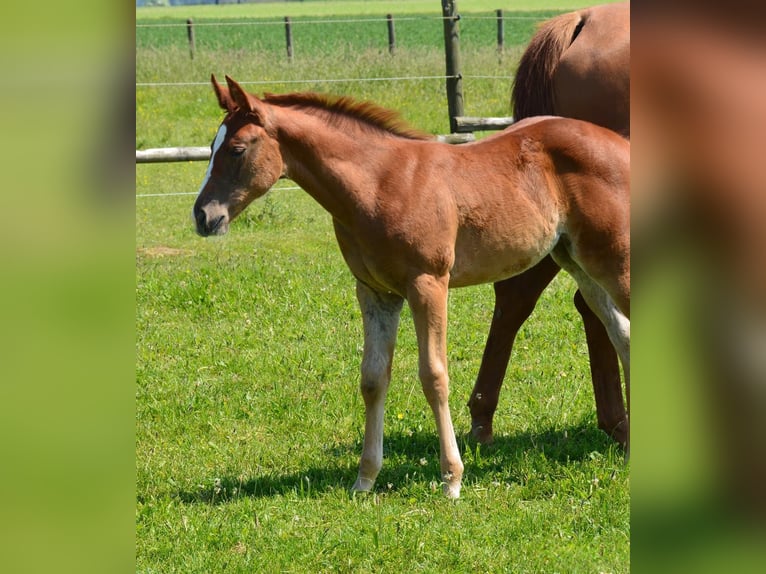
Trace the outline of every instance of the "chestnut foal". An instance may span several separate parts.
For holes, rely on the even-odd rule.
[[[550,117],[530,119],[478,142],[459,146],[441,143],[406,126],[395,113],[372,104],[310,94],[268,95],[260,99],[227,77],[227,88],[211,78],[219,103],[226,113],[213,142],[210,163],[192,212],[199,235],[226,234],[231,221],[252,201],[266,193],[280,177],[290,177],[331,214],[340,250],[355,279],[364,328],[361,386],[366,412],[364,440],[355,491],[370,491],[382,466],[383,416],[400,314],[405,298],[412,312],[419,350],[419,375],[425,396],[433,412],[439,437],[441,478],[446,496],[459,497],[463,468],[448,404],[447,335],[447,289],[492,282],[524,272],[549,255],[575,278],[584,297],[606,327],[628,377],[630,337],[630,205],[629,142],[612,131],[578,120]]]

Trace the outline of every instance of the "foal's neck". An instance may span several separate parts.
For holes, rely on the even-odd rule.
[[[374,198],[379,176],[376,172],[376,167],[387,163],[384,158],[397,144],[397,138],[347,122],[337,125],[307,111],[277,107],[278,121],[278,136],[288,177],[297,183],[325,208],[332,216],[342,222],[350,221],[355,211],[370,209]]]

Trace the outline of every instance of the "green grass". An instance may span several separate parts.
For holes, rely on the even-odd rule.
[[[387,24],[384,15],[371,15],[357,19],[351,16],[335,17],[300,16],[291,18],[294,54],[295,58],[317,53],[334,54],[339,48],[354,51],[370,49],[388,50]],[[273,57],[285,54],[285,32],[283,19],[258,17],[254,15],[247,17],[199,17],[194,19],[195,46],[198,52],[219,49],[229,49],[245,51],[251,54],[266,53]],[[440,12],[394,15],[397,48],[431,47],[443,50],[443,25]],[[172,17],[145,19],[140,13],[135,41],[138,48],[163,48],[171,45],[188,49],[186,18]],[[461,43],[477,46],[496,46],[496,23],[494,10],[463,15],[460,22]],[[510,44],[521,43],[532,34],[537,22],[561,11],[540,9],[531,12],[506,14],[505,39]]]
[[[438,445],[433,420],[419,386],[414,328],[407,308],[403,314],[386,414],[384,465],[373,496],[350,497],[361,448],[364,409],[358,389],[362,334],[353,281],[335,243],[328,214],[288,181],[248,208],[224,238],[204,239],[193,234],[190,217],[193,196],[136,197],[136,490],[136,571],[145,572],[627,572],[629,568],[629,474],[619,449],[597,428],[582,328],[571,301],[573,282],[562,274],[545,294],[531,320],[521,330],[496,417],[496,445],[480,448],[469,439],[470,415],[465,405],[477,371],[493,307],[490,286],[452,291],[450,300],[449,349],[452,414],[466,470],[461,500],[444,500],[438,487]],[[379,50],[298,58],[291,66],[276,58],[253,62],[236,50],[219,48],[190,61],[183,48],[137,49],[138,81],[206,78],[211,71],[252,78],[280,79],[409,74],[442,67],[440,51],[427,46],[402,49],[393,60]],[[137,146],[208,145],[220,117],[210,87],[137,88]],[[438,133],[448,129],[442,83],[351,83],[331,88],[400,109],[415,126]],[[195,192],[205,170],[204,162],[136,166],[136,194]],[[472,114],[501,115],[510,85],[489,81],[468,86],[466,99]],[[493,72],[514,66],[511,54],[500,61],[491,48],[465,46],[464,61],[477,62],[475,69]]]
[[[361,346],[361,319],[354,300],[353,281],[335,245],[328,217],[302,191],[276,191],[252,206],[225,239],[206,240],[193,236],[188,217],[192,197],[137,199],[137,570],[171,572],[247,571],[268,558],[268,572],[369,571],[626,571],[628,546],[628,475],[619,450],[596,428],[581,329],[571,304],[572,281],[561,276],[519,338],[517,359],[509,371],[496,422],[497,444],[479,448],[466,437],[471,421],[465,404],[477,369],[491,309],[491,292],[487,287],[453,291],[450,304],[450,364],[453,416],[466,469],[462,499],[455,504],[444,500],[438,487],[438,445],[433,422],[417,381],[417,352],[411,320],[405,309],[387,406],[385,460],[375,496],[352,499],[347,492],[356,475],[364,410],[357,388]],[[192,186],[199,180],[201,164],[138,167],[139,191],[173,189],[180,181]]]
[[[149,28],[137,30],[136,72],[138,83],[176,82],[204,84],[172,87],[139,86],[136,91],[137,148],[172,146],[209,145],[219,112],[208,81],[211,74],[232,76],[252,91],[259,93],[307,90],[348,95],[361,99],[371,99],[382,105],[398,110],[421,129],[434,133],[449,133],[443,75],[445,71],[441,22],[437,20],[421,21],[404,21],[397,25],[398,48],[395,57],[389,57],[384,23],[324,24],[297,26],[294,32],[295,54],[293,62],[288,62],[284,52],[284,32],[281,26],[198,27],[195,59],[189,57],[185,28]],[[465,113],[474,116],[510,116],[511,77],[521,52],[534,31],[536,20],[510,20],[506,32],[506,47],[503,54],[497,55],[494,21],[466,18],[461,23],[461,50]],[[554,11],[538,12],[540,18],[552,15]],[[358,82],[354,78],[368,78],[376,81]],[[380,78],[408,78],[389,81]]]
[[[158,88],[154,87],[138,88],[136,94],[136,148],[179,146],[209,145],[222,115],[208,81],[212,71],[221,79],[225,73],[242,82],[246,88],[257,93],[269,91],[278,93],[304,90],[351,95],[358,99],[368,99],[398,111],[412,124],[430,133],[449,133],[444,80],[435,79],[399,81],[346,82],[336,83],[320,81],[324,78],[371,78],[443,75],[443,56],[435,49],[424,48],[403,54],[401,59],[392,60],[373,51],[354,54],[340,54],[345,64],[341,70],[333,63],[337,60],[320,57],[297,61],[292,66],[282,61],[267,60],[255,61],[242,59],[226,51],[219,51],[194,61],[195,71],[189,76],[207,84],[200,86]],[[510,81],[477,79],[464,82],[467,89],[466,108],[487,115],[508,115]],[[184,53],[176,50],[174,59],[163,54],[156,65],[160,70],[153,78],[168,77],[183,78]],[[507,70],[492,53],[480,56],[485,63],[481,69],[495,75],[507,76]],[[284,83],[314,78],[319,81],[297,84]],[[247,85],[247,81],[263,81],[267,84]],[[139,64],[140,74],[148,64],[143,62]],[[173,48],[165,51],[173,54]]]

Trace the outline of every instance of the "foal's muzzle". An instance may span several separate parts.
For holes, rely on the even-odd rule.
[[[228,230],[228,216],[226,212],[220,209],[215,209],[201,208],[195,205],[193,213],[197,233],[204,237],[212,235],[224,235]]]

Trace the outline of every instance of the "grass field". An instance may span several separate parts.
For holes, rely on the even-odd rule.
[[[301,25],[299,18],[294,21],[294,60],[288,63],[285,52],[283,27],[272,20],[234,19],[236,23],[249,22],[241,26],[205,26],[201,24],[222,20],[197,18],[195,59],[190,59],[185,27],[138,28],[136,32],[137,83],[144,84],[171,82],[202,85],[150,86],[137,88],[137,148],[188,145],[208,145],[212,136],[208,118],[217,117],[217,106],[207,82],[211,73],[231,75],[255,92],[280,92],[300,90],[339,93],[373,101],[398,110],[420,128],[435,133],[447,133],[449,129],[443,76],[445,72],[442,23],[437,13],[428,16],[404,14],[397,26],[397,55],[389,57],[385,21],[339,23],[333,18],[304,17],[312,24]],[[506,48],[502,56],[497,54],[495,25],[490,12],[467,16],[461,22],[461,51],[466,115],[487,116],[510,116],[511,74],[524,46],[533,33],[537,20],[557,13],[551,10],[541,10],[517,20],[509,19],[506,26]],[[157,23],[139,16],[148,10],[139,11],[138,25]],[[176,18],[160,20],[165,23],[179,23]],[[375,81],[359,82],[356,77]],[[388,81],[381,78],[407,78]]]
[[[194,195],[145,195],[195,192],[206,168],[203,162],[136,166],[136,235],[136,572],[625,572],[629,571],[629,474],[620,450],[597,428],[582,328],[571,301],[573,282],[559,276],[520,335],[496,416],[496,444],[480,448],[467,437],[471,422],[466,403],[478,367],[492,309],[490,286],[452,291],[450,302],[449,351],[453,419],[466,469],[461,500],[444,500],[438,487],[438,445],[434,424],[418,382],[414,330],[407,309],[403,314],[386,414],[384,465],[373,496],[350,497],[348,490],[355,477],[363,429],[363,405],[357,388],[362,339],[353,281],[335,243],[328,215],[305,194],[286,182],[247,209],[225,238],[201,239],[193,233],[189,214]],[[399,109],[412,124],[434,133],[447,133],[444,83],[436,81],[286,84],[285,80],[443,74],[442,50],[424,37],[408,46],[403,25],[397,28],[402,46],[393,59],[386,54],[384,28],[380,47],[342,42],[338,26],[305,29],[326,39],[287,63],[277,48],[245,48],[199,37],[197,57],[191,62],[185,43],[138,41],[136,59],[138,82],[205,82],[211,72],[273,83],[253,85],[254,91],[300,89],[342,92]],[[137,147],[209,144],[221,116],[209,86],[137,87]],[[462,43],[465,75],[508,76],[535,23],[498,58],[493,39]],[[510,81],[466,79],[466,108],[471,115],[506,115]],[[364,2],[291,3],[322,17]],[[137,10],[138,23],[156,21],[154,9]]]

